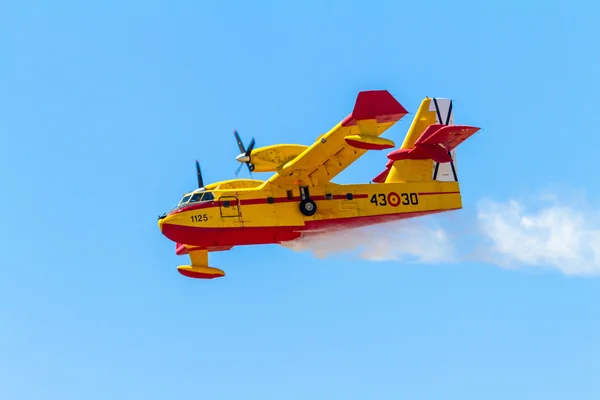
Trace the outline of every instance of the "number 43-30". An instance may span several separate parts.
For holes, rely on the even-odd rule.
[[[390,205],[396,208],[399,204],[406,205],[418,205],[418,197],[417,193],[404,193],[398,194],[393,192],[388,195],[382,193],[374,194],[369,201],[377,206],[383,206]]]

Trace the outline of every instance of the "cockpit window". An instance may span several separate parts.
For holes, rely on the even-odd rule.
[[[181,200],[179,203],[179,205],[183,205],[183,204],[187,203],[191,196],[192,195],[185,195]]]
[[[214,196],[212,192],[208,192],[200,191],[201,192],[196,192],[191,194],[185,195],[183,197],[180,202],[179,201],[178,207],[183,207],[187,204],[198,203],[196,202],[205,201],[214,201]]]
[[[202,195],[205,193],[199,192],[198,193],[194,193],[189,201],[190,203],[194,203],[200,201],[202,199]]]

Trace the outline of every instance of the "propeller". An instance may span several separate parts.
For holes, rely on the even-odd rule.
[[[196,167],[198,183],[198,188],[200,188],[204,187],[203,179],[200,167],[198,160],[196,160]]]
[[[252,177],[252,171],[254,170],[254,166],[251,162],[251,153],[255,145],[255,140],[253,137],[252,139],[248,147],[249,148],[245,148],[239,134],[237,130],[234,130],[234,134],[237,142],[240,153],[235,159],[241,163],[235,172],[235,176],[237,176],[242,168],[243,164],[246,164]]]

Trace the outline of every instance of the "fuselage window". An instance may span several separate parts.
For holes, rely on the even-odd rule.
[[[205,192],[204,194],[203,201],[212,201],[214,200],[214,196],[212,192]]]

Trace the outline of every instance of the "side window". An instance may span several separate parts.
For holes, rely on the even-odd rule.
[[[203,201],[214,201],[214,196],[212,192],[205,192],[204,194]]]

